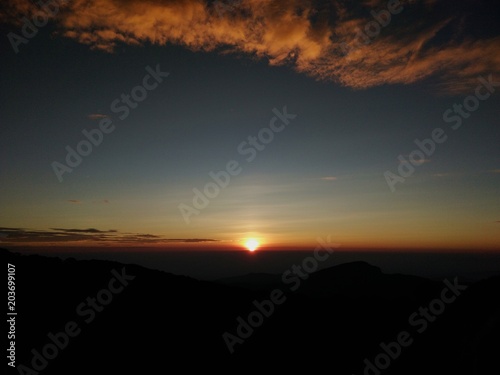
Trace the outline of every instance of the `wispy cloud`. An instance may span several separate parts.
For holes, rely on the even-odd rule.
[[[319,179],[326,181],[333,181],[337,180],[337,177],[332,176],[328,176],[326,177],[322,177]]]
[[[64,232],[67,233],[117,233],[117,231],[116,230],[112,230],[102,231],[94,228],[84,229],[70,229],[54,228],[50,228],[51,230]]]
[[[103,114],[90,114],[89,113],[88,118],[92,120],[97,120],[105,118],[107,118],[110,116]]]
[[[371,10],[379,11],[386,8],[387,1],[367,0],[363,2],[294,0],[279,2],[268,0],[243,0],[221,17],[211,0],[147,0],[143,1],[89,0],[74,0],[60,5],[63,10],[53,19],[57,29],[56,34],[76,40],[94,49],[111,52],[120,44],[137,45],[154,44],[158,45],[177,44],[195,51],[218,51],[222,53],[242,53],[252,57],[266,60],[272,65],[289,65],[297,71],[322,80],[331,80],[352,88],[359,89],[386,84],[410,84],[432,78],[439,90],[453,93],[468,92],[476,85],[476,77],[481,74],[500,76],[500,36],[475,32],[494,27],[497,21],[488,9],[488,0],[476,0],[473,8],[464,2],[449,2],[433,0],[401,0],[402,11],[367,44],[359,43],[358,29],[363,29],[372,18]],[[11,19],[19,19],[29,13],[41,11],[28,0],[8,0]],[[343,48],[345,45],[356,47],[347,56]]]
[[[219,240],[209,239],[203,239],[196,238],[192,239],[172,239],[169,241],[178,242],[194,243],[207,242],[216,242]]]
[[[452,173],[436,173],[431,175],[434,177],[442,178],[445,177],[450,177],[456,175]]]
[[[419,160],[413,161],[413,164],[416,165],[422,165],[422,164],[431,162],[431,159],[423,159]],[[408,161],[400,160],[400,164],[404,164],[408,162]],[[406,155],[406,160],[408,160],[409,156],[410,155]]]
[[[108,199],[104,199],[102,200],[98,200],[92,201],[92,203],[99,204],[110,204],[110,201]],[[83,204],[84,202],[80,200],[75,199],[71,199],[66,201],[72,204]]]
[[[0,242],[4,245],[40,245],[44,244],[49,245],[72,245],[76,244],[97,245],[111,245],[115,244],[126,245],[164,244],[179,243],[188,243],[219,242],[215,239],[191,238],[169,238],[162,236],[149,234],[129,233],[121,233],[116,230],[101,230],[94,228],[79,229],[51,228],[48,230],[36,230],[21,228],[14,228],[0,227]]]

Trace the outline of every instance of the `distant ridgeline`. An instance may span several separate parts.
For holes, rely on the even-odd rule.
[[[7,367],[9,374],[103,374],[188,373],[212,370],[219,374],[249,373],[263,370],[313,374],[329,369],[332,374],[457,374],[478,375],[498,371],[497,356],[500,351],[500,303],[499,298],[500,276],[466,286],[456,279],[438,282],[412,276],[383,274],[378,268],[363,262],[348,263],[312,273],[295,292],[283,285],[277,275],[256,274],[208,282],[136,266],[107,261],[61,259],[36,255],[23,255],[2,249],[0,255],[7,266],[8,286],[16,306],[7,317],[7,331],[12,339],[7,338]],[[283,303],[274,305],[270,314],[269,299],[280,290]],[[231,353],[223,334],[229,332],[236,338]],[[258,327],[250,314],[259,310],[262,321]]]

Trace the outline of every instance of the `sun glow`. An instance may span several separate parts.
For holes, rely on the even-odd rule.
[[[258,249],[259,245],[259,242],[255,239],[253,238],[251,238],[247,240],[246,239],[245,246],[248,250],[252,252]]]

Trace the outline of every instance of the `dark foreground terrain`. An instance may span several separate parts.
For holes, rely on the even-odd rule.
[[[254,274],[208,282],[116,262],[51,258],[34,255],[23,255],[1,250],[3,263],[15,265],[15,325],[8,322],[3,339],[9,353],[10,339],[6,337],[12,325],[15,336],[15,368],[7,366],[11,359],[5,357],[3,367],[13,374],[180,374],[213,369],[215,373],[252,373],[258,371],[282,373],[383,374],[458,374],[477,375],[498,373],[500,348],[500,276],[465,285],[460,279],[439,282],[413,276],[383,274],[378,268],[363,262],[347,263],[300,277],[291,275],[284,284],[281,275]]]

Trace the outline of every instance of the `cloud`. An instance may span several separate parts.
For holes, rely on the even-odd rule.
[[[97,120],[105,118],[107,118],[110,116],[103,114],[90,114],[89,113],[88,118],[92,120]]]
[[[51,230],[60,231],[67,233],[115,233],[118,231],[114,230],[102,231],[94,228],[84,229],[70,229],[54,228],[50,228]]]
[[[436,174],[432,174],[432,176],[437,177],[450,177],[455,175],[452,173],[434,173]]]
[[[73,245],[77,244],[96,245],[111,245],[115,244],[126,245],[164,244],[175,243],[191,243],[216,242],[219,240],[213,239],[186,238],[182,239],[173,239],[162,236],[149,234],[121,233],[116,230],[100,230],[95,228],[79,229],[51,228],[48,230],[34,230],[22,228],[14,228],[0,227],[0,242],[4,245]]]
[[[360,38],[359,30],[365,30],[374,19],[370,12],[386,9],[387,1],[369,0],[362,2],[349,2],[338,0],[292,0],[280,2],[269,0],[257,0],[225,1],[232,6],[221,15],[213,1],[205,0],[74,0],[60,5],[62,10],[52,18],[58,35],[89,45],[91,49],[113,52],[119,44],[136,45],[180,45],[195,51],[216,51],[222,53],[244,54],[252,58],[265,59],[271,65],[285,65],[317,79],[331,81],[356,89],[362,89],[387,84],[410,84],[430,80],[439,91],[455,94],[469,92],[477,86],[477,76],[489,74],[500,77],[500,35],[487,30],[498,30],[491,0],[476,0],[473,7],[469,1],[457,2],[438,0],[401,0],[402,12],[392,15],[390,23],[368,40]],[[7,0],[10,19],[19,19],[28,12],[41,12],[27,0]]]
[[[431,162],[431,159],[419,159],[421,160],[417,160],[413,161],[413,164],[418,165],[422,165],[422,164]],[[405,164],[409,162],[406,160],[400,160],[400,164]],[[409,159],[409,155],[407,155],[403,156],[407,159]]]
[[[211,239],[201,239],[195,238],[193,239],[173,239],[170,241],[177,242],[195,243],[206,242],[216,242],[219,240]]]
[[[417,160],[412,163],[415,165],[421,165],[426,163],[430,163],[431,161],[431,159],[423,159],[421,160]]]
[[[67,200],[67,202],[74,204],[83,204],[83,201],[74,199],[70,199],[72,200]],[[107,199],[103,199],[105,200],[96,201],[92,201],[92,203],[104,204],[108,204],[111,202]]]
[[[500,174],[500,169],[496,169],[488,171],[489,172],[495,174]]]
[[[321,177],[320,179],[322,180],[329,181],[333,181],[337,180],[337,177],[329,176],[325,177]]]

